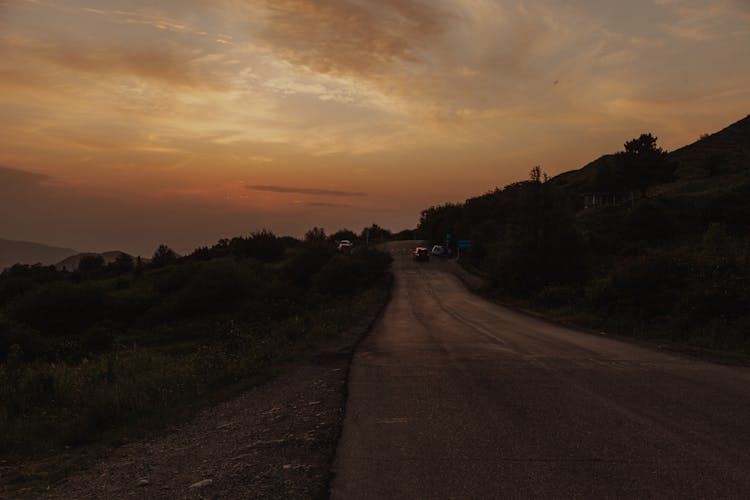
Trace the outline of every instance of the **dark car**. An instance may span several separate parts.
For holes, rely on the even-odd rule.
[[[414,254],[414,259],[417,261],[429,261],[430,257],[430,252],[427,248],[423,247],[417,247],[414,251],[413,256]]]

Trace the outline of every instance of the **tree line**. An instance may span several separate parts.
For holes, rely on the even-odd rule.
[[[657,145],[657,139],[650,133],[626,142],[623,150],[598,163],[594,168],[576,173],[576,183],[561,182],[561,178],[549,178],[539,166],[531,170],[529,178],[460,202],[433,206],[422,211],[418,231],[434,243],[445,244],[448,233],[452,240],[472,240],[472,251],[462,253],[462,264],[487,276],[488,294],[508,301],[539,309],[589,327],[605,329],[631,335],[667,338],[682,343],[722,349],[750,349],[750,229],[750,168],[732,177],[691,180],[680,178],[668,153]],[[582,198],[591,192],[612,193],[616,203],[586,209]]]

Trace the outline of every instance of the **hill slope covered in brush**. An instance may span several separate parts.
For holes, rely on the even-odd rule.
[[[663,151],[649,133],[627,142],[622,151],[599,158],[580,169],[547,179],[538,167],[528,179],[459,203],[431,207],[423,211],[419,227],[423,235],[439,243],[450,233],[454,240],[472,240],[474,249],[465,255],[464,263],[488,276],[491,294],[593,328],[706,348],[750,351],[750,136],[750,116],[724,129],[670,153]]]

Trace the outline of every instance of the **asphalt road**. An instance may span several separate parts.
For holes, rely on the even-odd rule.
[[[351,369],[346,417],[334,467],[333,498],[358,499],[435,498],[665,498],[750,498],[750,369],[712,364],[554,325],[490,303],[472,294],[438,262],[414,263],[408,253],[413,244],[392,244],[396,281],[391,302],[377,326],[357,351]]]

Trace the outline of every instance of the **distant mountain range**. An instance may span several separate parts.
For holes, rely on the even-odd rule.
[[[27,264],[33,264],[40,263],[44,265],[53,265],[77,253],[75,249],[56,247],[32,242],[16,241],[0,239],[0,270],[4,269],[18,263]]]
[[[684,189],[684,183],[710,178],[713,185],[730,184],[736,181],[736,175],[744,175],[750,164],[750,116],[747,117],[713,134],[702,136],[700,140],[671,152],[668,157],[675,168],[675,181],[667,185],[662,189],[674,188]],[[32,242],[14,241],[0,238],[0,271],[17,263],[32,264],[55,265],[58,269],[77,270],[81,258],[98,254],[92,253],[81,253],[73,249],[56,247]],[[596,180],[603,172],[616,168],[616,156],[609,153],[579,169],[559,174],[549,181],[573,195],[579,195],[596,191]],[[124,252],[116,251],[100,253],[106,263],[112,262]]]
[[[50,246],[38,243],[0,239],[0,271],[16,264],[25,264],[29,265],[40,264],[48,266],[53,265],[59,270],[76,271],[82,258],[99,255],[104,259],[104,264],[109,264],[125,253],[120,251],[111,251],[100,253],[86,252],[82,253],[73,249]]]

